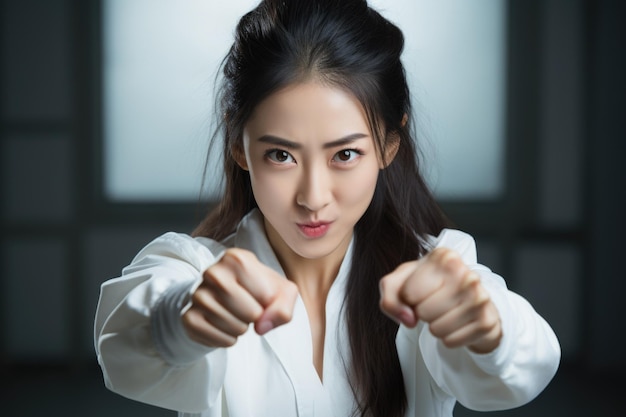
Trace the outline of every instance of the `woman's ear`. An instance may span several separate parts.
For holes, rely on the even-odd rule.
[[[383,169],[389,166],[394,159],[399,149],[400,143],[400,137],[399,132],[395,131],[387,134],[385,142],[384,152],[383,159],[381,163],[380,169]]]
[[[389,166],[393,161],[399,149],[401,139],[398,130],[391,131],[393,132],[388,133],[385,139],[385,143],[383,159],[381,164],[380,169],[383,169]],[[407,113],[404,113],[401,122],[401,128],[405,128],[409,118]]]
[[[248,171],[249,170],[246,158],[244,148],[240,145],[236,145],[231,148],[231,154],[236,163],[244,170]]]

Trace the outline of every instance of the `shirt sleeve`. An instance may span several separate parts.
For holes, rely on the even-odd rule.
[[[455,398],[467,408],[479,411],[501,410],[520,406],[532,400],[544,389],[556,373],[560,358],[560,346],[552,329],[524,298],[508,290],[503,279],[485,267],[477,263],[476,248],[472,237],[459,231],[445,230],[434,242],[434,247],[447,247],[458,252],[468,267],[479,274],[482,284],[489,294],[501,317],[503,335],[500,345],[493,351],[487,354],[477,354],[466,348],[449,349],[428,331],[428,326],[419,326],[413,330],[402,326],[400,332],[410,333],[404,339],[413,339],[418,345],[426,367],[436,385],[448,395]]]
[[[226,353],[224,349],[212,349],[192,341],[187,335],[179,318],[188,304],[190,296],[200,283],[203,271],[218,260],[224,248],[215,242],[207,240],[203,242],[183,234],[167,233],[147,245],[123,271],[121,277],[107,281],[102,285],[95,321],[95,345],[98,361],[102,369],[106,386],[113,391],[132,399],[169,409],[187,412],[197,412],[207,409],[218,400],[226,369]]]

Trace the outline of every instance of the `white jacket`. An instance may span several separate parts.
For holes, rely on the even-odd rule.
[[[328,295],[326,310],[327,317],[322,385],[312,362],[312,346],[308,319],[302,300],[297,298],[292,321],[259,337],[251,327],[231,348],[208,348],[189,339],[182,326],[180,316],[188,304],[189,296],[200,282],[203,271],[217,261],[226,247],[239,247],[253,251],[262,262],[282,273],[281,268],[265,236],[261,214],[255,210],[242,220],[236,233],[221,243],[204,238],[192,238],[183,234],[167,233],[146,246],[124,270],[122,276],[103,283],[95,321],[95,342],[98,359],[108,388],[128,398],[178,411],[180,416],[222,417],[279,416],[343,417],[351,415],[355,402],[346,378],[345,364],[350,358],[346,326],[341,311],[347,277],[351,262],[351,245]],[[416,328],[400,327],[395,341],[404,377],[408,406],[407,416],[434,417],[451,416],[456,401],[473,410],[493,410],[517,407],[531,400],[542,391],[555,374],[560,356],[559,344],[551,328],[522,297],[507,290],[503,279],[477,263],[475,244],[470,236],[459,231],[445,230],[430,244],[450,248],[458,252],[468,266],[479,274],[501,316],[503,336],[500,346],[490,354],[476,354],[464,348],[448,349],[420,322]]]

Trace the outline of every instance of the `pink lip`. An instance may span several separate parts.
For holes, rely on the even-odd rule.
[[[304,235],[309,238],[320,238],[326,234],[332,222],[313,222],[315,223],[298,224],[298,226]]]

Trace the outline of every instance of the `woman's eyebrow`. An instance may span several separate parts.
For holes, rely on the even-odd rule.
[[[303,146],[300,144],[286,139],[271,135],[264,135],[260,137],[259,136],[258,141],[261,142],[266,143],[277,146],[290,149],[299,149]]]
[[[257,141],[289,149],[301,149],[302,145],[299,143],[291,141],[290,140],[271,135],[264,135],[259,137]],[[343,146],[351,143],[359,139],[369,137],[369,135],[362,133],[355,133],[349,135],[330,142],[324,143],[323,148],[325,149]]]
[[[355,133],[344,137],[324,144],[323,147],[325,149],[338,147],[346,145],[351,143],[359,139],[369,137],[369,135],[362,133]]]

